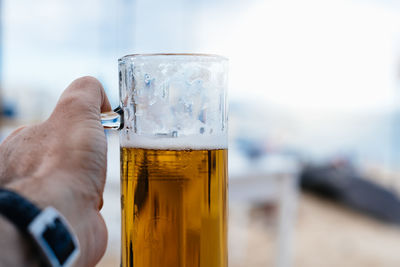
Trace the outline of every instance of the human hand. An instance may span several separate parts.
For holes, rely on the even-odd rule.
[[[71,225],[79,240],[81,253],[75,266],[94,266],[100,259],[104,253],[107,241],[107,232],[105,224],[99,212],[102,206],[102,197],[106,175],[107,147],[106,139],[103,128],[100,122],[100,113],[112,110],[109,102],[99,81],[91,77],[83,77],[74,81],[64,92],[49,119],[42,123],[36,125],[20,128],[7,137],[0,146],[0,186],[15,190],[41,207],[53,206],[63,214]]]

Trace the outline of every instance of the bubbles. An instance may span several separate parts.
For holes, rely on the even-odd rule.
[[[149,74],[145,74],[144,77],[144,82],[145,86],[149,88],[150,86],[151,88],[151,84],[154,80],[153,78],[152,80]]]

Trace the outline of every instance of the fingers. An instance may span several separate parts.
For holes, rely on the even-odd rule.
[[[78,119],[78,120],[87,119],[94,119],[98,120],[101,112],[111,111],[111,106],[102,86],[98,80],[90,76],[86,76],[77,79],[70,84],[61,96],[53,113],[50,118],[68,117],[69,120]]]

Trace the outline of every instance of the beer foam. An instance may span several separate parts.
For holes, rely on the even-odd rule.
[[[122,147],[135,148],[152,149],[175,150],[196,150],[205,149],[209,150],[218,149],[227,149],[227,138],[225,135],[213,136],[205,136],[201,135],[197,136],[167,137],[154,137],[138,135],[132,134],[128,136],[130,137],[124,136],[120,138],[120,143]]]

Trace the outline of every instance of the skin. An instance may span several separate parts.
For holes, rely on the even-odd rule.
[[[41,207],[53,206],[65,216],[79,239],[81,252],[75,266],[94,266],[104,254],[107,242],[107,231],[104,221],[99,212],[102,206],[102,196],[105,182],[107,161],[107,144],[103,128],[100,122],[100,113],[110,111],[111,107],[100,82],[93,77],[82,77],[72,82],[64,92],[50,117],[42,123],[17,129],[0,144],[0,187],[8,188],[16,191]],[[7,221],[0,216],[0,266],[37,266],[37,257],[24,237]]]

